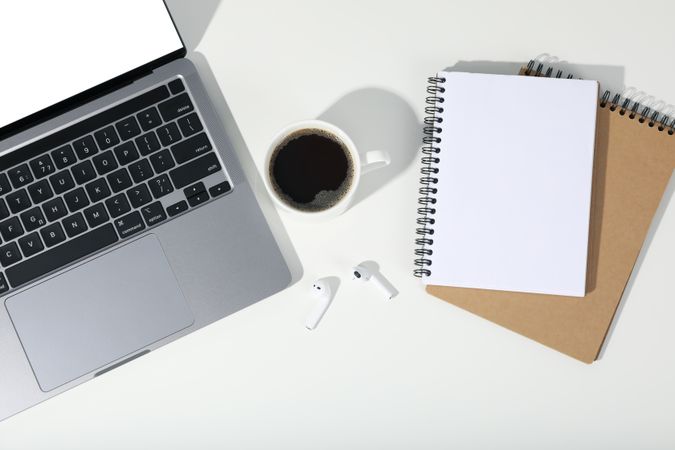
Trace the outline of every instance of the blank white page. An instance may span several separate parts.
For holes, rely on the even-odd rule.
[[[597,81],[460,73],[440,73],[446,80],[442,114],[440,153],[438,188],[431,261],[431,274],[423,280],[428,284],[584,297],[585,293],[598,86]]]

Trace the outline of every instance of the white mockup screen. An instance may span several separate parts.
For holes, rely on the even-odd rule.
[[[159,58],[183,47],[163,0],[57,0],[23,0],[3,3],[0,7],[0,39],[3,63],[0,73],[0,128]]]

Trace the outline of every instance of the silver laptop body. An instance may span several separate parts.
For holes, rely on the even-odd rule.
[[[0,193],[8,211],[4,215],[0,201],[0,273],[0,420],[5,418],[119,366],[262,299],[288,286],[292,278],[195,68],[185,56],[181,54],[117,89],[46,120],[38,121],[0,141],[0,174],[5,174],[9,183]]]

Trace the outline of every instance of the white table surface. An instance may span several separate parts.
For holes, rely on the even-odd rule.
[[[427,295],[411,273],[419,162],[417,156],[427,76],[452,64],[506,71],[544,51],[603,74],[612,86],[634,85],[656,96],[675,103],[675,62],[671,55],[675,41],[670,2],[509,1],[270,1],[170,0],[169,5],[200,68],[244,164],[277,230],[287,230],[282,242],[294,270],[296,283],[285,291],[108,374],[0,423],[0,448],[92,449],[96,448],[227,449],[463,449],[467,448],[562,449],[658,449],[675,447],[675,326],[675,276],[675,207],[667,207],[668,194],[624,299],[624,306],[602,359],[587,366]],[[259,172],[267,144],[281,127],[296,120],[323,117],[343,126],[363,149],[388,149],[395,158],[392,169],[363,179],[358,202],[343,216],[322,224],[308,224],[274,211],[259,183]],[[336,299],[318,329],[309,333],[302,324],[314,301],[306,294],[312,279],[332,275],[342,278]],[[348,267],[363,260],[374,260],[401,292],[392,302],[382,300],[373,286],[351,282]],[[498,104],[480,120],[500,120]]]

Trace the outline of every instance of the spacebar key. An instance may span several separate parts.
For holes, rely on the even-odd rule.
[[[5,274],[13,288],[40,277],[112,244],[119,240],[112,224],[107,224],[54,248],[6,269]]]

